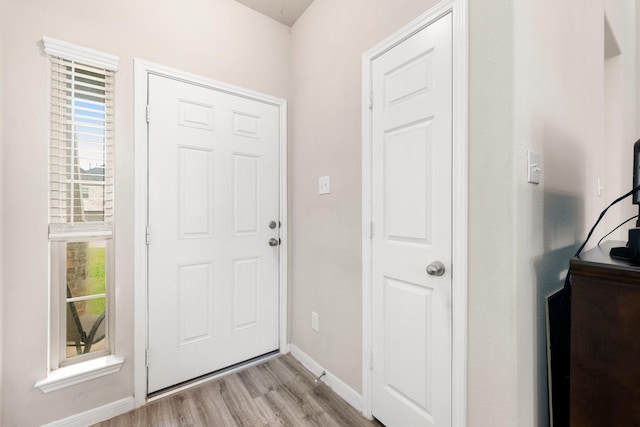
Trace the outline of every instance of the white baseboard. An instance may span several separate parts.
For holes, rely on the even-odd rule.
[[[326,372],[323,380],[332,390],[353,407],[361,413],[363,412],[363,400],[362,396],[334,375],[325,369],[309,356],[300,349],[294,344],[290,344],[290,350],[292,355],[296,359],[306,368],[310,371],[317,377],[324,371]]]
[[[130,397],[96,408],[59,420],[46,424],[42,427],[84,427],[107,420],[118,415],[120,415],[134,409],[134,397]]]

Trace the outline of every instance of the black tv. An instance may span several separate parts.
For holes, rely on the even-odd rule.
[[[620,247],[615,247],[610,250],[610,256],[613,258],[629,261],[635,264],[640,263],[640,216],[638,216],[635,227],[628,230],[628,240],[626,246]],[[634,143],[633,168],[633,189],[640,187],[640,139]],[[640,190],[638,190],[633,193],[632,199],[634,204],[638,205],[640,211]]]
[[[634,143],[634,152],[633,181],[633,188],[637,188],[640,184],[640,139]],[[640,205],[640,189],[633,194],[633,204]],[[640,226],[640,217],[636,223],[636,227]]]

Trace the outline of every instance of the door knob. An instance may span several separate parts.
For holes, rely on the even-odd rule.
[[[280,243],[280,239],[272,238],[268,241],[269,246],[270,246],[274,247],[279,245]]]
[[[427,266],[426,270],[429,275],[434,276],[442,276],[445,272],[445,266],[442,262],[438,261],[433,262]]]

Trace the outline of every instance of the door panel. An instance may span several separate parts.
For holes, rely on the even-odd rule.
[[[205,238],[212,237],[213,215],[212,209],[214,204],[212,179],[213,175],[213,150],[187,147],[178,147],[178,155],[179,161],[178,170],[179,192],[179,230],[181,239],[194,238]]]
[[[178,346],[183,346],[210,339],[212,334],[213,298],[212,292],[213,288],[213,262],[178,266],[178,283],[177,290],[179,303],[177,317],[179,326],[178,331]]]
[[[260,202],[259,192],[260,188],[260,158],[255,156],[233,153],[234,211],[233,209],[235,235],[259,234]]]
[[[451,164],[452,160],[451,69],[451,17],[450,13],[372,61],[373,108],[372,115],[372,217],[375,232],[372,241],[372,349],[373,353],[372,414],[388,427],[438,426],[442,427],[451,425]],[[434,261],[443,262],[446,272],[440,276],[427,274],[426,267]]]
[[[250,258],[248,259],[237,259],[233,261],[234,265],[234,313],[233,311],[234,318],[233,329],[237,330],[254,326],[259,322],[260,259],[258,258]]]
[[[428,289],[418,284],[406,282],[390,278],[384,278],[384,297],[385,301],[384,322],[384,346],[385,350],[384,361],[385,388],[393,397],[408,407],[420,413],[425,419],[432,411],[432,391],[429,386],[431,369],[428,350],[431,346],[431,335],[428,314],[431,308],[432,289]],[[417,342],[409,342],[403,334],[396,334],[401,330],[413,330],[414,335],[425,338]]]
[[[149,358],[148,391],[153,392],[278,349],[278,280],[279,248],[267,245],[270,238],[278,238],[278,229],[269,229],[268,222],[279,219],[279,181],[278,162],[279,140],[279,110],[277,106],[151,74],[148,81],[151,118],[149,125],[149,216],[150,241],[149,248]]]
[[[430,245],[432,236],[432,218],[428,209],[431,205],[432,183],[431,174],[432,168],[423,167],[432,160],[430,120],[386,133],[384,137],[384,193],[383,200],[385,213],[384,218],[384,228],[387,239],[399,242],[411,242]]]

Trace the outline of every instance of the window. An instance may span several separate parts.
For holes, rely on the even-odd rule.
[[[113,314],[112,302],[114,265],[113,261],[114,163],[114,73],[117,69],[117,58],[48,38],[43,38],[44,46],[50,60],[51,85],[50,89],[49,178],[49,237],[51,249],[52,368],[60,367],[111,353]]]

